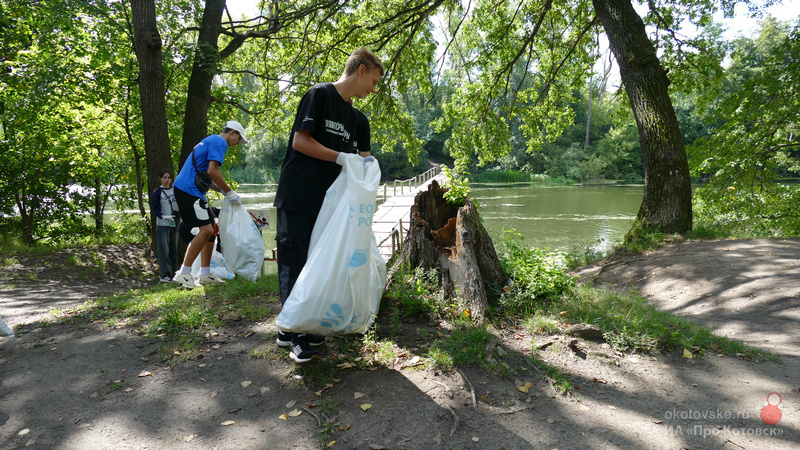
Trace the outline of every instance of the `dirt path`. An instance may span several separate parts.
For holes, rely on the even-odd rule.
[[[41,327],[35,324],[53,304],[62,308],[102,292],[134,287],[107,280],[54,277],[53,271],[41,270],[37,276],[16,276],[31,271],[31,260],[0,270],[0,314],[19,330],[20,337],[0,340],[0,448],[161,448],[318,449],[323,410],[342,428],[321,444],[346,449],[689,448],[800,448],[800,350],[796,329],[800,305],[800,241],[747,240],[741,241],[694,242],[667,246],[655,252],[612,261],[604,267],[585,267],[580,274],[623,289],[636,288],[660,307],[689,316],[723,333],[783,356],[781,362],[753,362],[731,357],[682,358],[678,355],[621,355],[602,345],[580,342],[581,353],[570,351],[562,338],[537,355],[572,376],[576,389],[572,397],[561,396],[522,360],[547,338],[529,336],[517,330],[499,330],[501,337],[492,353],[506,359],[515,370],[510,378],[472,369],[444,373],[419,369],[414,358],[438,329],[426,323],[405,323],[402,341],[407,353],[388,365],[367,370],[341,369],[324,388],[305,385],[303,368],[293,371],[284,352],[273,345],[274,317],[262,323],[238,322],[207,337],[200,350],[185,362],[170,367],[163,358],[159,342],[99,323],[72,322]],[[766,425],[760,415],[771,392],[781,395],[781,416],[777,426]],[[253,350],[265,352],[266,358],[250,359]],[[58,263],[40,262],[39,266],[57,269]],[[329,358],[337,346],[335,339],[328,348]],[[517,388],[532,383],[527,393]]]

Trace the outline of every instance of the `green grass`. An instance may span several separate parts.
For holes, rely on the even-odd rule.
[[[449,370],[456,367],[469,366],[483,367],[491,370],[493,368],[486,358],[486,348],[492,337],[491,333],[484,327],[470,327],[454,330],[450,335],[431,344],[428,350],[428,356],[431,360],[432,366],[444,370]]]
[[[170,285],[161,284],[116,295],[104,296],[86,302],[79,307],[61,314],[65,320],[85,319],[94,321],[101,320],[110,328],[125,328],[144,335],[158,336],[167,340],[163,348],[169,358],[176,349],[180,354],[194,347],[202,334],[223,326],[228,320],[242,320],[259,321],[273,314],[271,305],[277,301],[277,274],[270,274],[259,278],[255,283],[242,279],[234,279],[223,284],[188,290],[179,289]]]

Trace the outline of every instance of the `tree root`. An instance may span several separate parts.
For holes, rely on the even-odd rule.
[[[447,405],[447,407],[450,412],[454,418],[454,424],[450,432],[450,437],[452,437],[455,432],[460,424],[461,420],[460,418],[455,412],[451,406]]]
[[[456,369],[460,375],[466,382],[469,386],[471,392],[471,396],[473,407],[476,411],[478,411],[477,400],[475,391],[473,386],[469,379],[468,379],[460,369]]]
[[[304,406],[300,406],[300,408],[308,413],[318,421],[318,426],[322,426],[321,420],[319,416],[318,416],[310,410]]]
[[[491,412],[497,414],[512,414],[530,409],[531,407],[529,406],[508,410],[490,406],[486,406],[490,411]]]

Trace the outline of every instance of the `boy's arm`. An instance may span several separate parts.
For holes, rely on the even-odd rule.
[[[336,151],[324,146],[314,139],[310,134],[310,130],[301,130],[295,132],[293,139],[293,148],[297,151],[314,158],[326,161],[335,162],[339,152]]]
[[[220,171],[220,162],[213,160],[209,160],[209,166],[207,172],[211,178],[213,182],[211,188],[216,187],[219,192],[225,193],[232,190],[229,186],[225,181]]]

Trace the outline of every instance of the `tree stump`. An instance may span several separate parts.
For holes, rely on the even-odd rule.
[[[392,272],[398,269],[401,264],[407,263],[412,268],[439,269],[441,286],[448,297],[460,296],[466,304],[474,321],[482,324],[486,318],[488,299],[486,291],[487,285],[504,286],[507,279],[503,272],[491,238],[480,221],[476,207],[470,199],[466,199],[464,205],[459,208],[452,205],[445,200],[443,195],[445,191],[434,179],[427,191],[418,192],[411,210],[410,227],[402,251],[393,263]]]

